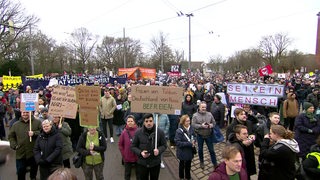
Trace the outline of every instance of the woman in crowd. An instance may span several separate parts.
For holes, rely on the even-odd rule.
[[[61,152],[63,147],[62,140],[57,130],[52,124],[52,122],[48,120],[44,120],[42,123],[42,130],[35,143],[34,150],[33,149],[35,161],[39,164],[40,170],[40,179],[43,180],[47,180],[47,179],[54,171],[62,166],[62,154]]]
[[[121,153],[123,161],[124,161],[125,169],[125,180],[130,180],[131,174],[131,169],[135,166],[138,159],[138,156],[132,152],[130,148],[134,135],[137,130],[137,126],[135,122],[134,116],[130,115],[127,117],[126,124],[126,125],[120,137],[118,144],[119,149]],[[136,168],[136,179],[139,180],[139,174],[137,171],[138,168]]]
[[[63,145],[62,152],[63,160],[63,164],[65,168],[70,168],[70,158],[73,154],[72,144],[70,138],[72,130],[71,129],[69,125],[68,125],[62,118],[60,123],[60,116],[56,116],[56,114],[53,118],[53,124],[55,127],[59,132],[62,139]]]
[[[113,114],[114,115],[113,122],[113,123],[116,127],[116,135],[119,136],[120,136],[123,130],[125,124],[124,117],[123,104],[125,101],[125,99],[123,99],[121,94],[118,94],[116,98],[116,108]]]
[[[197,111],[197,107],[196,104],[194,104],[192,95],[188,94],[185,97],[185,99],[183,103],[182,104],[182,110],[181,115],[183,115],[187,114],[189,117],[191,121],[193,114]]]
[[[179,178],[182,179],[187,179],[187,180],[191,179],[190,171],[191,169],[191,162],[194,156],[193,149],[194,147],[195,149],[195,141],[194,137],[195,135],[194,130],[192,126],[190,126],[190,119],[188,115],[183,115],[180,119],[179,127],[176,131],[175,139],[176,149],[176,153],[177,157],[179,160]]]
[[[296,155],[299,151],[299,147],[297,142],[293,138],[293,134],[291,131],[287,130],[281,125],[272,125],[270,130],[270,134],[265,135],[264,139],[261,145],[260,154],[261,163],[260,163],[258,180],[262,180],[279,179],[294,180],[295,176],[295,165]]]
[[[309,153],[310,149],[311,146],[315,144],[315,141],[317,137],[320,133],[320,121],[318,117],[314,115],[314,105],[308,102],[305,102],[303,106],[304,108],[304,112],[297,116],[295,120],[295,138],[299,144],[300,152],[298,155],[303,161],[306,157],[307,153]]]
[[[84,157],[84,161],[83,162],[82,167],[84,174],[86,180],[92,180],[93,178],[93,171],[94,171],[96,179],[99,180],[104,180],[103,172],[104,166],[104,159],[105,161],[104,151],[106,151],[106,143],[104,134],[98,130],[94,127],[90,127],[90,128],[81,134],[77,146],[77,152],[78,152]]]

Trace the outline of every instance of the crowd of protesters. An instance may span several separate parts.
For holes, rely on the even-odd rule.
[[[290,179],[307,177],[313,179],[319,176],[320,158],[319,142],[320,128],[319,92],[320,84],[320,77],[317,73],[312,77],[306,78],[303,73],[296,73],[283,78],[272,76],[259,77],[254,73],[249,72],[232,74],[212,74],[207,76],[198,72],[189,74],[185,77],[175,77],[140,80],[128,80],[125,85],[115,82],[104,84],[94,83],[101,88],[101,100],[99,106],[99,112],[100,118],[99,127],[81,128],[79,122],[79,113],[77,113],[76,121],[61,117],[51,116],[48,112],[52,92],[55,88],[50,86],[36,90],[39,95],[39,106],[38,111],[32,113],[32,129],[29,128],[29,112],[20,110],[20,92],[30,93],[35,91],[28,87],[23,91],[10,89],[6,92],[0,91],[0,139],[5,140],[7,136],[11,146],[16,152],[16,167],[18,179],[25,179],[27,167],[31,167],[30,174],[30,179],[36,179],[37,171],[39,165],[41,179],[46,179],[58,169],[62,167],[70,168],[70,160],[73,155],[73,150],[79,152],[83,158],[82,168],[86,179],[92,179],[94,171],[96,179],[104,179],[103,172],[107,142],[115,143],[114,135],[119,136],[118,144],[124,166],[124,179],[130,179],[132,167],[136,167],[136,179],[159,179],[160,168],[166,168],[161,154],[167,149],[167,140],[171,149],[176,150],[179,161],[179,179],[191,179],[191,161],[197,153],[200,160],[200,168],[205,169],[203,146],[206,142],[214,170],[210,178],[225,177],[237,179],[249,179],[253,175],[258,173],[258,179]],[[184,92],[181,101],[181,115],[159,114],[158,125],[154,121],[155,115],[151,113],[141,113],[131,112],[131,88],[135,85],[184,87]],[[227,83],[279,84],[284,85],[285,93],[278,101],[278,107],[270,107],[245,104],[240,105],[232,112],[228,98]],[[224,162],[218,163],[214,147],[215,130],[226,129],[226,150],[223,154]],[[261,149],[257,168],[254,155],[254,148]],[[226,104],[222,104],[222,97],[218,93],[223,93],[226,99]],[[9,132],[5,131],[5,126],[9,127]],[[300,168],[296,168],[295,164],[300,164]],[[233,112],[235,118],[230,117]]]

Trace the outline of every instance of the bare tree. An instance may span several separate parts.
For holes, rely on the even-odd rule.
[[[75,56],[75,60],[78,66],[77,65],[77,70],[84,73],[85,71],[90,69],[86,69],[93,54],[96,42],[97,42],[97,38],[92,35],[86,28],[78,28],[72,33],[71,34],[72,39],[69,43],[74,50]]]
[[[269,64],[273,67],[279,62],[281,61],[285,54],[284,54],[286,50],[291,43],[292,41],[288,36],[287,34],[279,33],[278,34],[266,36],[262,37],[262,39],[259,44],[259,49],[262,53],[262,57],[265,61],[265,62]]]
[[[0,0],[0,61],[3,62],[3,59],[10,59],[11,56],[12,58],[12,53],[15,52],[15,47],[14,45],[17,38],[31,26],[34,26],[39,20],[38,18],[32,15],[26,15],[23,8],[22,8],[20,3],[18,3],[8,0]]]

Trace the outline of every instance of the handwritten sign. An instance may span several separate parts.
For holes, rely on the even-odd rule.
[[[80,123],[80,125],[85,127],[92,126],[98,126],[98,122],[99,116],[98,106],[100,102],[101,90],[99,86],[76,86],[76,101],[79,105]]]
[[[131,89],[132,98],[131,107],[131,112],[152,113],[171,114],[180,115],[181,113],[181,109],[183,97],[183,89],[178,87],[173,87],[153,86],[133,86]]]
[[[49,107],[49,114],[53,116],[55,115],[60,116],[67,118],[75,119],[76,118],[77,108],[78,106],[76,102],[75,88],[74,87],[62,86],[55,86],[51,94],[53,94],[52,95]]]
[[[20,98],[21,96],[21,101],[20,105],[21,111],[33,111],[37,110],[38,102],[38,93],[21,93]]]

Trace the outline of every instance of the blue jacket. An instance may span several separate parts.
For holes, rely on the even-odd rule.
[[[188,141],[184,134],[185,133],[187,134],[190,140],[191,140],[192,136],[195,138],[195,134],[194,130],[192,126],[191,125],[188,132],[184,127],[180,126],[179,127],[176,131],[176,134],[174,140],[176,144],[176,154],[178,159],[187,161],[188,160],[192,160],[194,156],[193,152],[192,151],[192,142]],[[183,131],[183,132],[181,131],[182,129]]]

